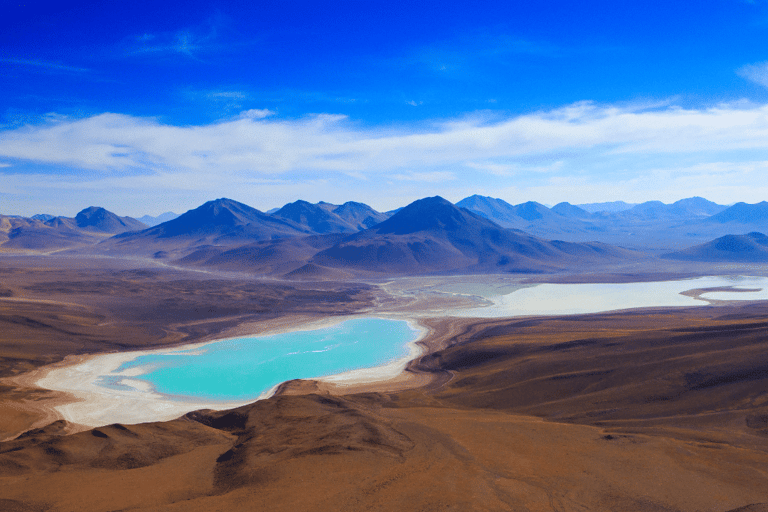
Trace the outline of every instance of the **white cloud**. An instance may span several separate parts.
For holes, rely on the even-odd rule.
[[[404,196],[473,193],[483,190],[513,190],[539,202],[662,199],[674,200],[696,194],[722,202],[768,198],[768,185],[762,187],[768,163],[768,105],[723,104],[701,109],[685,109],[669,105],[599,105],[583,101],[557,109],[504,117],[479,114],[414,126],[364,127],[341,115],[319,114],[297,119],[279,119],[268,109],[248,109],[235,118],[200,126],[170,126],[153,119],[110,113],[79,119],[48,116],[41,124],[0,131],[0,158],[21,162],[27,170],[37,165],[40,179],[26,185],[28,192],[46,181],[66,188],[146,190],[148,195],[178,192],[219,197],[244,190],[262,194],[279,185],[281,197],[289,197],[291,189],[317,195],[323,193],[352,199],[365,195],[390,206]],[[61,166],[78,171],[74,178],[46,170]],[[398,186],[379,188],[385,180]],[[15,190],[23,190],[24,184],[14,182]],[[315,189],[299,185],[313,181]]]
[[[206,94],[206,97],[213,100],[223,100],[227,101],[234,100],[240,100],[247,99],[248,95],[240,91],[213,91]]]
[[[751,64],[743,66],[735,71],[739,76],[763,86],[768,87],[768,62],[760,62],[762,63]]]
[[[250,110],[242,111],[239,115],[240,118],[249,119],[262,119],[271,116],[275,115],[275,112],[268,109],[248,109]]]

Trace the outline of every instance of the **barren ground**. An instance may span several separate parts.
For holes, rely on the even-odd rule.
[[[768,511],[768,306],[764,303],[559,317],[480,320],[427,317],[466,298],[413,293],[403,284],[400,295],[384,295],[373,285],[259,282],[235,277],[155,268],[136,270],[135,265],[115,261],[13,258],[2,261],[0,289],[0,436],[8,438],[25,431],[20,437],[0,444],[0,510],[27,511],[186,510],[328,510],[733,511]],[[408,367],[416,379],[361,387],[342,387],[308,381],[288,382],[277,396],[229,411],[198,411],[173,421],[102,427],[63,436],[72,426],[54,418],[46,406],[66,398],[24,385],[24,374],[70,356],[187,343],[272,328],[285,322],[365,312],[375,307],[391,311],[420,309],[433,332],[426,341],[430,351]]]

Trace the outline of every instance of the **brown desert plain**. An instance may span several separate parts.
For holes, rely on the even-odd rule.
[[[138,260],[84,257],[3,256],[0,268],[0,501],[0,511],[60,511],[431,510],[768,512],[768,304],[764,302],[724,302],[697,307],[657,308],[565,316],[481,319],[452,317],[449,310],[472,303],[473,298],[411,290],[378,281],[321,282],[255,279],[236,274],[184,270]],[[419,341],[423,352],[397,377],[372,382],[288,381],[272,397],[229,410],[198,410],[169,421],[87,427],[67,422],[54,407],[75,398],[34,385],[47,371],[99,354],[175,346],[239,335],[271,332],[322,319],[372,314],[416,315],[429,334]],[[702,265],[662,274],[546,276],[564,282],[646,280],[708,274]],[[754,266],[752,275],[765,275],[767,268]],[[493,278],[474,276],[481,283]]]

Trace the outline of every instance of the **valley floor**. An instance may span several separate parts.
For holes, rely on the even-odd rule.
[[[0,510],[23,511],[192,510],[335,510],[725,511],[768,511],[768,304],[760,302],[691,308],[653,309],[547,318],[477,319],[429,316],[475,299],[419,290],[412,280],[386,283],[387,294],[374,284],[265,282],[167,269],[139,269],[128,263],[20,258],[5,262],[0,279],[0,438],[20,437],[0,443]],[[345,387],[328,383],[290,381],[272,398],[226,411],[196,411],[176,420],[135,425],[112,425],[63,435],[81,429],[57,419],[50,406],[66,398],[31,386],[30,372],[70,356],[190,343],[329,316],[366,313],[381,308],[394,311],[420,311],[431,330],[427,353],[410,364],[406,372],[414,379]]]

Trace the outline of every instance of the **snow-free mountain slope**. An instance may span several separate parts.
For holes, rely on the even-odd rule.
[[[602,244],[576,244],[565,242],[549,242],[518,231],[506,229],[468,210],[455,206],[439,196],[416,201],[400,210],[389,219],[369,229],[347,237],[339,243],[317,254],[312,261],[319,265],[338,268],[349,268],[383,273],[387,272],[411,274],[438,272],[462,271],[478,273],[495,271],[510,272],[541,272],[575,264],[590,264],[595,262],[637,257],[635,253]]]

